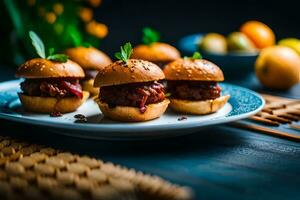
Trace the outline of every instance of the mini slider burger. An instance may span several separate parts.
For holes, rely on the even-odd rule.
[[[112,63],[111,59],[104,53],[97,49],[93,47],[89,47],[79,46],[81,47],[70,48],[65,51],[65,54],[69,56],[69,58],[80,65],[84,70],[85,74],[85,78],[81,80],[81,84],[83,88],[83,90],[90,92],[92,96],[94,96],[98,94],[99,90],[99,88],[93,88],[94,80],[98,72],[98,70],[100,70],[104,67]]]
[[[174,47],[166,43],[159,42],[159,33],[149,28],[144,28],[143,31],[143,44],[136,46],[133,50],[133,54],[131,58],[138,59],[146,60],[154,63],[162,68],[168,63],[177,59],[180,58],[180,54],[178,50]]]
[[[76,63],[68,59],[67,55],[61,54],[53,54],[53,50],[50,50],[50,55],[46,58],[44,47],[44,45],[40,39],[34,32],[30,31],[30,35],[33,44],[41,58],[36,58],[29,60],[23,64],[17,69],[16,76],[21,77],[26,79],[21,84],[21,90],[23,91],[18,94],[24,110],[41,113],[48,113],[54,116],[60,116],[60,114],[74,111],[89,97],[89,93],[82,90],[78,80],[84,77],[84,73],[81,67]]]
[[[161,69],[153,63],[147,61],[135,59],[129,59],[132,52],[131,45],[130,43],[126,43],[121,49],[121,51],[115,55],[119,60],[100,70],[95,80],[94,87],[100,87],[100,91],[99,96],[96,100],[102,112],[105,116],[114,120],[134,122],[151,120],[160,117],[165,111],[169,103],[169,100],[165,98],[165,88],[159,81],[164,79],[165,77]]]
[[[172,62],[165,67],[164,72],[167,80],[168,90],[171,94],[170,102],[170,107],[175,111],[183,113],[200,115],[207,114],[215,112],[224,106],[230,97],[229,95],[221,96],[221,88],[217,83],[224,80],[223,73],[220,68],[211,62],[200,58],[201,58],[200,54],[197,51],[192,58],[186,58],[178,59]]]

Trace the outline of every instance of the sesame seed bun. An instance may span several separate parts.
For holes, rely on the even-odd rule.
[[[18,94],[21,102],[24,109],[28,111],[40,113],[47,113],[49,114],[53,112],[57,112],[64,113],[73,112],[87,100],[89,96],[89,92],[83,91],[83,97],[82,99],[75,97],[67,97],[59,99],[54,97],[48,97],[30,96],[20,93]]]
[[[170,99],[170,105],[169,103],[170,108],[177,112],[188,114],[202,115],[207,114],[213,113],[222,108],[227,102],[230,97],[230,95],[225,95],[227,96],[222,96],[218,98],[210,100],[200,101],[195,101],[176,99]]]
[[[104,115],[105,116],[111,119],[119,121],[134,122],[138,122],[151,120],[160,117],[166,110],[170,101],[167,99],[161,102],[147,105],[147,110],[143,113],[141,113],[138,108],[134,107],[124,106],[117,106],[113,108],[109,108],[108,104],[107,104],[96,99],[96,101],[98,104],[101,111]]]
[[[127,63],[121,61],[117,61],[111,64],[100,70],[95,79],[94,87],[100,87],[104,86],[117,85],[131,83],[144,82],[155,81],[160,80],[165,78],[163,71],[159,67],[153,63],[147,61],[135,59],[129,59]]]
[[[84,72],[80,66],[76,63],[70,60],[64,63],[60,62],[51,61],[46,59],[40,58],[35,58],[27,61],[18,68],[16,73],[16,77],[20,77],[29,79],[34,78],[55,78],[66,77],[83,78],[84,76]]]
[[[165,66],[164,71],[166,78],[166,80],[184,80],[205,81],[222,81],[224,80],[224,76],[222,71],[218,66],[211,62],[203,59],[191,59],[187,58],[187,59],[180,58],[172,62]]]
[[[169,62],[174,60],[180,58],[180,54],[178,50],[174,47],[168,44],[164,43],[157,42],[150,45],[139,45],[135,47],[134,47],[132,56],[131,58],[146,60],[153,62]]]
[[[93,86],[94,84],[94,79],[87,79],[89,80],[85,80],[81,81],[82,88],[84,91],[88,91],[91,95],[91,96],[95,96],[99,94],[99,87],[95,87]]]
[[[69,56],[70,59],[77,63],[85,70],[97,70],[102,68],[112,63],[111,59],[104,53],[101,51],[93,47],[87,47],[89,48],[83,47],[77,47],[75,48],[70,48],[66,50],[65,49],[65,54]]]

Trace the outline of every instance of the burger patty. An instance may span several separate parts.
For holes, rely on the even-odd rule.
[[[100,100],[106,103],[111,107],[114,107],[118,105],[127,106],[138,107],[142,113],[146,111],[146,105],[151,104],[157,103],[163,101],[165,98],[165,93],[164,95],[165,89],[162,83],[156,82],[133,83],[111,86],[105,86],[100,88]]]
[[[61,79],[26,79],[25,81],[21,83],[21,90],[22,90],[24,94],[31,96],[53,97],[59,98],[75,96],[79,98],[83,98],[82,90],[78,80],[76,79],[63,80]]]
[[[168,92],[170,92],[173,99],[174,98],[188,100],[195,100],[199,101],[219,98],[221,94],[221,89],[218,85],[217,82],[201,81],[168,81]]]

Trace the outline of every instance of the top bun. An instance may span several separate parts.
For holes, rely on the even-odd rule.
[[[222,81],[224,80],[224,76],[222,71],[218,66],[211,62],[203,59],[189,59],[191,58],[183,59],[181,58],[168,64],[164,69],[164,72],[167,80],[185,80],[206,81]]]
[[[111,64],[100,70],[95,79],[94,86],[98,87],[123,84],[141,82],[146,82],[160,80],[165,78],[163,71],[159,67],[153,63],[147,61],[135,59],[129,59],[127,63],[119,60]]]
[[[132,54],[131,58],[146,60],[153,62],[169,62],[177,59],[180,58],[180,54],[178,50],[174,47],[170,45],[169,44],[156,42],[150,45],[140,45],[136,46],[133,50],[133,54]]]
[[[102,68],[112,63],[111,59],[104,53],[101,51],[93,47],[87,47],[89,48],[83,47],[77,47],[75,48],[70,48],[65,51],[65,54],[69,56],[70,59],[77,63],[84,69],[89,70],[89,69],[93,70],[97,70]]]
[[[17,70],[16,75],[17,77],[30,78],[52,78],[67,77],[71,77],[82,78],[85,76],[84,72],[80,66],[76,63],[70,60],[64,63],[62,62],[57,62],[41,58],[36,58],[29,60],[22,64]]]

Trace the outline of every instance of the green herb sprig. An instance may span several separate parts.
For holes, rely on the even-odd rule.
[[[133,52],[132,46],[130,42],[127,42],[125,45],[120,47],[120,52],[116,52],[115,55],[115,56],[118,60],[122,60],[123,62],[127,63],[130,57]]]
[[[193,57],[189,57],[185,56],[184,59],[202,59],[202,55],[198,52],[194,52],[192,56]]]
[[[148,27],[144,27],[146,28],[143,28],[143,35],[142,40],[144,44],[149,45],[153,44],[154,43],[159,41],[160,39],[160,33],[156,31],[155,30]]]
[[[198,52],[194,52],[192,56],[192,59],[202,59],[202,55]]]
[[[68,56],[64,54],[55,54],[55,49],[53,48],[49,48],[48,52],[48,56],[46,56],[46,53],[44,44],[40,37],[33,31],[29,31],[29,36],[31,39],[32,45],[33,45],[35,49],[37,54],[42,58],[47,59],[52,61],[61,62],[67,62],[68,58]]]
[[[169,97],[173,95],[170,93],[165,93],[165,97]]]

